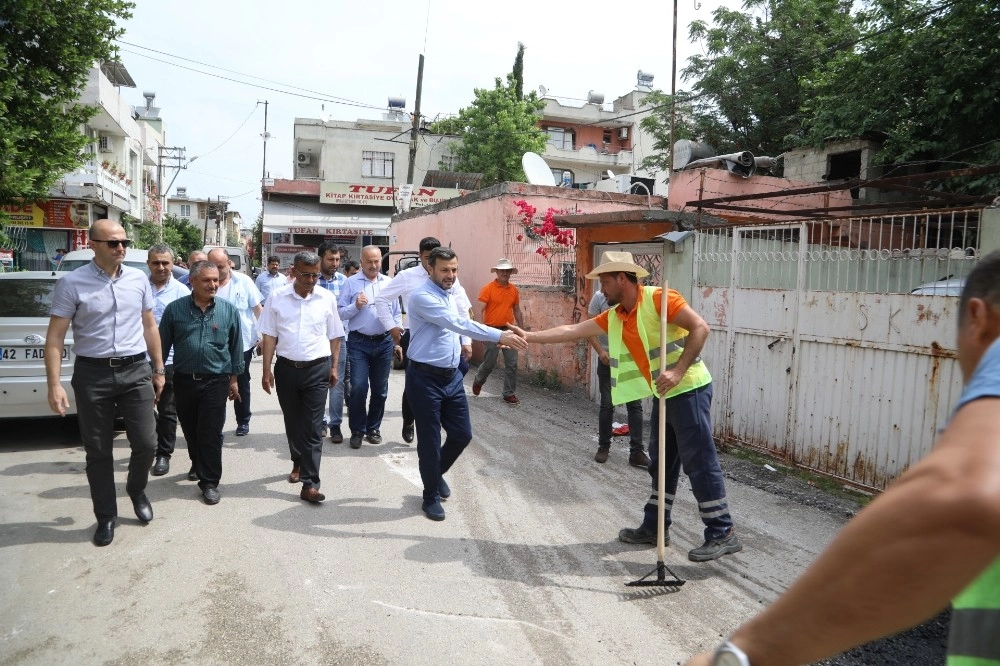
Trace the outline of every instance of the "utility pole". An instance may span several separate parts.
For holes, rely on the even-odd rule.
[[[424,63],[424,55],[420,53],[419,60],[415,104],[409,148],[409,159],[406,184],[413,184],[415,166],[417,151],[417,142],[419,125],[421,116],[420,114],[422,87],[422,82]]]
[[[269,101],[266,100],[257,102],[258,105],[263,104],[265,108],[264,115],[264,130],[262,135],[263,141],[263,152],[262,175],[262,187],[263,185],[263,181],[266,177],[266,152],[267,142],[270,136],[267,130],[268,102]]]
[[[171,147],[161,146],[158,148],[157,179],[157,196],[161,202],[159,218],[156,222],[158,226],[157,235],[157,239],[162,242],[163,234],[163,219],[165,214],[167,193],[162,187],[164,161],[172,161],[176,163],[169,167],[176,169],[176,173],[167,188],[168,191],[172,186],[180,170],[186,167],[181,164],[186,160],[186,147]]]

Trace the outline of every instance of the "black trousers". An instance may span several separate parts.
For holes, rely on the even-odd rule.
[[[155,419],[153,405],[155,394],[151,380],[151,366],[141,361],[127,366],[115,368],[76,362],[72,382],[77,403],[79,428],[86,455],[86,470],[95,515],[98,521],[116,518],[118,514],[114,475],[113,441],[115,436],[114,425],[116,409],[125,422],[127,436],[131,449],[126,486],[126,491],[131,498],[145,491],[156,448]]]
[[[159,400],[155,408],[156,414],[156,429],[157,441],[156,456],[170,458],[175,450],[178,419],[174,395],[173,372],[173,365],[167,365],[165,369],[165,383]]]
[[[404,382],[404,390],[402,394],[401,409],[404,426],[410,425],[414,423],[414,414],[408,398]],[[410,340],[410,330],[407,328],[401,336],[400,344],[402,348],[403,362],[404,371],[408,368],[408,348]]]
[[[320,466],[322,450],[322,423],[329,390],[329,379],[331,364],[328,358],[327,362],[304,368],[296,368],[280,361],[276,362],[274,369],[276,390],[282,412],[293,465],[300,467],[300,478],[304,488],[320,486]]]
[[[238,389],[240,396],[240,400],[234,401],[234,414],[238,425],[248,425],[252,414],[251,409],[251,383],[250,366],[253,355],[253,346],[244,352],[244,372],[238,376]]]
[[[229,391],[229,374],[196,380],[189,375],[176,374],[174,379],[176,404],[180,423],[201,489],[217,487],[221,479],[223,430],[226,418],[226,403]]]

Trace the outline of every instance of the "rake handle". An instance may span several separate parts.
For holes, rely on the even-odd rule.
[[[657,510],[657,558],[660,563],[665,562],[665,536],[664,531],[665,509],[665,450],[666,412],[665,397],[657,391],[658,399],[658,432],[657,489],[658,493]],[[665,262],[661,264],[662,277],[659,358],[660,363],[659,374],[666,373],[666,339],[668,303],[668,281],[666,273],[666,266]]]

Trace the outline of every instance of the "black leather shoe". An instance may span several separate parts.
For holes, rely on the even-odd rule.
[[[339,444],[343,442],[343,436],[340,425],[336,426],[332,426],[330,430],[330,438],[331,442],[335,444]]]
[[[115,519],[103,520],[98,521],[98,525],[93,538],[94,544],[99,547],[107,546],[112,543],[114,537]]]
[[[164,456],[157,456],[154,461],[154,465],[152,466],[151,473],[154,476],[162,476],[169,472],[169,458]]]
[[[350,447],[353,449],[358,449],[362,446],[363,433],[359,432],[353,432],[350,439]]]
[[[404,424],[402,431],[402,437],[405,443],[412,443],[414,439],[414,423]]]
[[[439,483],[439,494],[442,499],[448,499],[451,495],[451,490],[449,486],[442,476]]]
[[[194,467],[193,465],[186,476],[189,481],[198,481],[199,479]]]
[[[219,491],[215,488],[210,487],[202,489],[202,493],[205,503],[208,505],[214,505],[220,502],[221,497]]]
[[[150,503],[144,492],[131,498],[137,518],[144,523],[150,522],[153,518],[153,511]]]
[[[379,430],[374,430],[368,431],[365,437],[371,444],[377,445],[382,443],[382,438]]]

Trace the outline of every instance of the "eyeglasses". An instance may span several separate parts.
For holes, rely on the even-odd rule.
[[[303,278],[307,279],[312,280],[318,279],[321,275],[321,273],[317,273],[297,272],[297,276]]]
[[[90,242],[104,243],[108,245],[108,247],[114,249],[120,246],[126,248],[130,246],[133,241],[129,239],[117,240],[100,240],[91,238]]]

